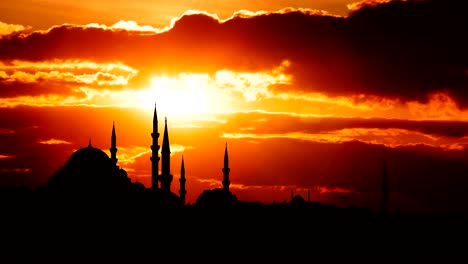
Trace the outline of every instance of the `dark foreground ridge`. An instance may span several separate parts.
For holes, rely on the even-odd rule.
[[[111,258],[130,252],[145,252],[173,258],[179,254],[182,259],[197,256],[201,258],[221,254],[233,259],[245,256],[260,257],[264,260],[275,260],[279,257],[285,257],[289,259],[309,257],[325,257],[328,251],[332,251],[331,256],[344,256],[361,260],[377,254],[391,258],[398,258],[409,255],[417,256],[419,260],[426,259],[434,253],[453,256],[464,251],[464,242],[459,243],[466,235],[466,220],[461,216],[430,217],[426,216],[400,217],[396,215],[376,215],[365,209],[355,208],[344,208],[296,199],[283,203],[266,204],[233,200],[225,200],[214,203],[202,202],[180,206],[153,203],[150,196],[90,196],[81,198],[28,193],[28,194],[2,194],[1,210],[2,214],[2,238],[9,243],[4,249],[39,251],[43,254],[62,254],[82,257],[109,254]]]

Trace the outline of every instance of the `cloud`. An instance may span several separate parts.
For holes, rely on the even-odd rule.
[[[15,24],[8,24],[0,21],[0,38],[5,35],[9,35],[9,34],[21,32],[27,30],[31,28],[28,26],[19,25]]]
[[[129,80],[137,73],[137,71],[119,62],[113,63],[104,63],[100,64],[88,61],[66,60],[55,60],[36,62],[15,60],[7,63],[0,62],[0,97],[7,98],[26,96],[49,96],[58,95],[83,97],[84,93],[83,88],[104,89],[118,89],[127,84]]]
[[[172,144],[170,145],[171,153],[172,155],[178,153],[183,153],[186,149],[190,149],[194,147],[190,146],[186,146],[177,144]]]
[[[223,116],[226,120],[224,127],[224,132],[245,132],[246,130],[250,133],[269,134],[293,133],[297,132],[315,134],[323,134],[348,129],[361,129],[364,131],[370,131],[371,129],[384,130],[388,129],[412,131],[424,134],[440,137],[449,137],[455,140],[468,136],[468,122],[464,121],[436,120],[411,120],[380,118],[367,118],[351,117],[347,118],[337,117],[323,117],[311,115],[301,115],[286,113],[274,113],[262,111],[249,111],[233,113]]]
[[[131,21],[121,20],[111,26],[107,26],[102,24],[94,23],[87,24],[86,27],[97,28],[115,30],[119,30],[134,31],[144,33],[160,33],[164,31],[164,29],[161,29],[155,28],[149,25],[138,25],[138,23],[134,21]]]
[[[340,96],[362,98],[374,96],[426,103],[430,93],[443,92],[455,100],[461,107],[465,106],[468,96],[466,92],[468,56],[465,48],[468,44],[462,36],[464,31],[466,3],[462,1],[448,1],[429,0],[425,1],[393,1],[368,6],[353,11],[346,17],[331,16],[300,9],[253,13],[241,12],[225,20],[220,20],[216,16],[199,12],[186,14],[177,19],[167,31],[141,34],[137,31],[73,25],[57,26],[43,32],[11,36],[0,40],[0,46],[4,52],[0,56],[0,60],[6,61],[17,60],[32,61],[77,59],[100,63],[117,61],[139,70],[139,74],[127,86],[134,87],[147,83],[151,75],[159,72],[174,73],[186,72],[199,73],[212,73],[225,69],[237,72],[257,72],[274,68],[286,60],[291,63],[284,74],[292,76],[292,83],[275,87],[273,91],[288,91],[296,93],[321,93],[331,97]]]
[[[39,140],[38,143],[40,144],[49,145],[66,144],[70,144],[72,143],[64,140],[54,139],[53,137],[52,139],[46,140]]]
[[[396,129],[341,129],[343,130],[334,131],[318,134],[297,132],[285,133],[223,133],[223,138],[238,139],[278,139],[283,138],[324,143],[340,143],[356,141],[362,142],[368,144],[382,145],[387,147],[394,148],[405,146],[426,145],[432,147],[440,148],[446,150],[463,150],[468,143],[468,138],[456,139],[457,140],[443,138],[433,137],[420,133],[411,131]]]
[[[348,10],[352,11],[356,11],[362,8],[367,7],[372,7],[377,6],[381,4],[389,2],[393,0],[363,0],[361,1],[352,3],[347,5]],[[402,0],[404,1],[406,0]]]
[[[152,151],[147,148],[141,147],[133,147],[129,148],[123,147],[119,147],[118,150],[117,157],[119,165],[122,166],[126,167],[130,164],[135,163],[136,159],[140,157],[148,154]]]

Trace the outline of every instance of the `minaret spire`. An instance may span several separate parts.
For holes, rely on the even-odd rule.
[[[170,185],[172,181],[173,177],[170,172],[170,149],[168,132],[167,125],[167,116],[165,119],[165,126],[164,130],[162,148],[161,155],[161,159],[162,165],[160,178],[161,184],[161,188],[165,191],[170,191]]]
[[[228,154],[227,145],[227,141],[225,146],[224,161],[224,167],[229,167],[229,161]]]
[[[227,145],[227,141],[225,146],[224,161],[224,166],[222,170],[223,174],[223,182],[222,180],[223,188],[224,190],[229,191],[229,187],[230,183],[229,176],[230,171],[229,164],[228,154]]]
[[[159,188],[158,184],[159,164],[160,157],[159,156],[159,152],[160,146],[158,145],[158,141],[160,134],[158,131],[158,121],[157,117],[156,102],[155,105],[153,119],[153,129],[151,134],[152,140],[151,151],[152,149],[152,155],[150,158],[152,164],[151,179],[151,184],[152,182],[151,189],[155,190]]]
[[[163,138],[162,149],[162,155],[164,155],[164,153],[170,154],[170,150],[169,139],[167,125],[167,117],[165,117],[165,125]],[[166,169],[169,169],[169,166],[167,166]],[[164,164],[162,169],[163,171],[164,169]]]
[[[180,181],[180,188],[179,192],[182,205],[185,205],[186,201],[186,194],[185,183],[186,181],[185,174],[184,159],[182,154],[181,169],[179,183]]]
[[[158,131],[158,120],[157,115],[156,102],[155,105],[153,117],[153,131]]]
[[[111,154],[111,161],[114,166],[117,166],[117,159],[116,155],[117,151],[116,143],[116,139],[115,124],[113,120],[112,132],[111,139],[111,148],[109,149]]]
[[[89,142],[88,147],[91,148],[92,147],[91,142],[91,138],[89,138]]]

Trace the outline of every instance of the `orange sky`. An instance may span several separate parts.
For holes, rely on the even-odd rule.
[[[81,1],[77,2],[20,0],[0,3],[0,184],[5,187],[16,186],[38,187],[60,168],[74,151],[87,145],[90,137],[93,145],[109,153],[112,122],[116,124],[119,166],[126,169],[133,181],[140,181],[149,187],[152,112],[157,102],[161,134],[167,116],[172,155],[171,170],[175,177],[171,189],[177,194],[181,155],[184,155],[187,181],[187,200],[192,203],[204,189],[221,187],[224,145],[228,143],[231,172],[231,191],[242,200],[269,202],[288,200],[292,191],[306,198],[309,189],[312,200],[375,208],[379,203],[381,161],[386,158],[389,178],[391,208],[403,210],[442,211],[459,210],[468,190],[467,113],[468,56],[466,42],[460,34],[466,24],[462,3],[438,1],[297,1],[221,1],[140,1],[136,8],[132,2]]]
[[[72,1],[50,0],[45,1],[29,0],[18,0],[16,1],[1,1],[0,6],[0,16],[5,23],[31,26],[35,29],[47,29],[52,26],[65,23],[80,24],[97,23],[111,25],[121,20],[138,22],[139,24],[150,25],[154,27],[161,28],[168,26],[173,19],[178,17],[188,10],[201,10],[218,15],[222,20],[231,17],[234,12],[241,10],[257,11],[261,10],[274,11],[287,7],[317,9],[340,15],[346,15],[349,9],[347,5],[356,1],[348,0],[298,0],[294,1],[274,0],[247,0],[225,1],[221,0],[207,1],[183,0],[176,1],[158,0],[140,0],[136,5],[135,1],[121,0],[117,3],[113,1],[95,0]]]

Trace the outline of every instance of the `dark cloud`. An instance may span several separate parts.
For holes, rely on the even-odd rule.
[[[366,92],[388,95],[403,96],[407,99],[425,100],[428,93],[440,90],[448,91],[450,95],[454,96],[465,105],[467,96],[466,91],[468,83],[466,72],[468,60],[468,51],[464,48],[468,42],[461,33],[468,22],[465,11],[468,6],[465,1],[449,1],[432,0],[428,1],[394,1],[372,7],[364,7],[354,12],[346,19],[351,30],[348,43],[358,57],[357,65],[360,75],[358,84],[364,85]]]
[[[331,96],[364,94],[375,95],[425,102],[429,93],[443,91],[454,97],[462,105],[466,105],[468,78],[467,74],[468,60],[467,41],[463,34],[468,23],[466,14],[467,4],[463,1],[446,1],[436,0],[414,1],[393,1],[376,5],[368,5],[350,13],[348,18],[314,14],[302,11],[294,11],[262,14],[254,16],[237,16],[224,22],[203,14],[186,15],[179,19],[170,31],[159,34],[151,35],[121,30],[107,30],[100,28],[89,28],[66,25],[53,28],[47,32],[38,32],[25,36],[10,36],[0,40],[1,60],[23,59],[28,60],[65,59],[74,58],[98,61],[121,61],[141,71],[139,75],[161,72],[199,71],[212,72],[224,68],[253,71],[271,69],[286,59],[292,62],[288,72],[294,75],[294,85],[277,87],[286,90],[322,92]]]
[[[467,209],[466,205],[468,185],[468,181],[466,177],[468,155],[467,151],[456,152],[457,159],[448,158],[447,153],[442,150],[420,145],[410,147],[390,148],[380,145],[367,144],[355,141],[343,143],[322,143],[292,139],[279,139],[257,139],[254,143],[244,139],[236,140],[230,139],[230,161],[232,160],[231,176],[232,182],[249,186],[274,186],[278,185],[289,186],[313,190],[313,186],[321,186],[331,190],[337,188],[352,191],[348,193],[325,194],[321,198],[323,202],[335,203],[335,199],[341,197],[340,204],[378,208],[381,197],[382,175],[382,161],[386,159],[387,165],[388,190],[391,194],[390,203],[392,210],[399,209],[405,212],[438,211],[462,211]],[[248,159],[243,158],[248,148]]]

